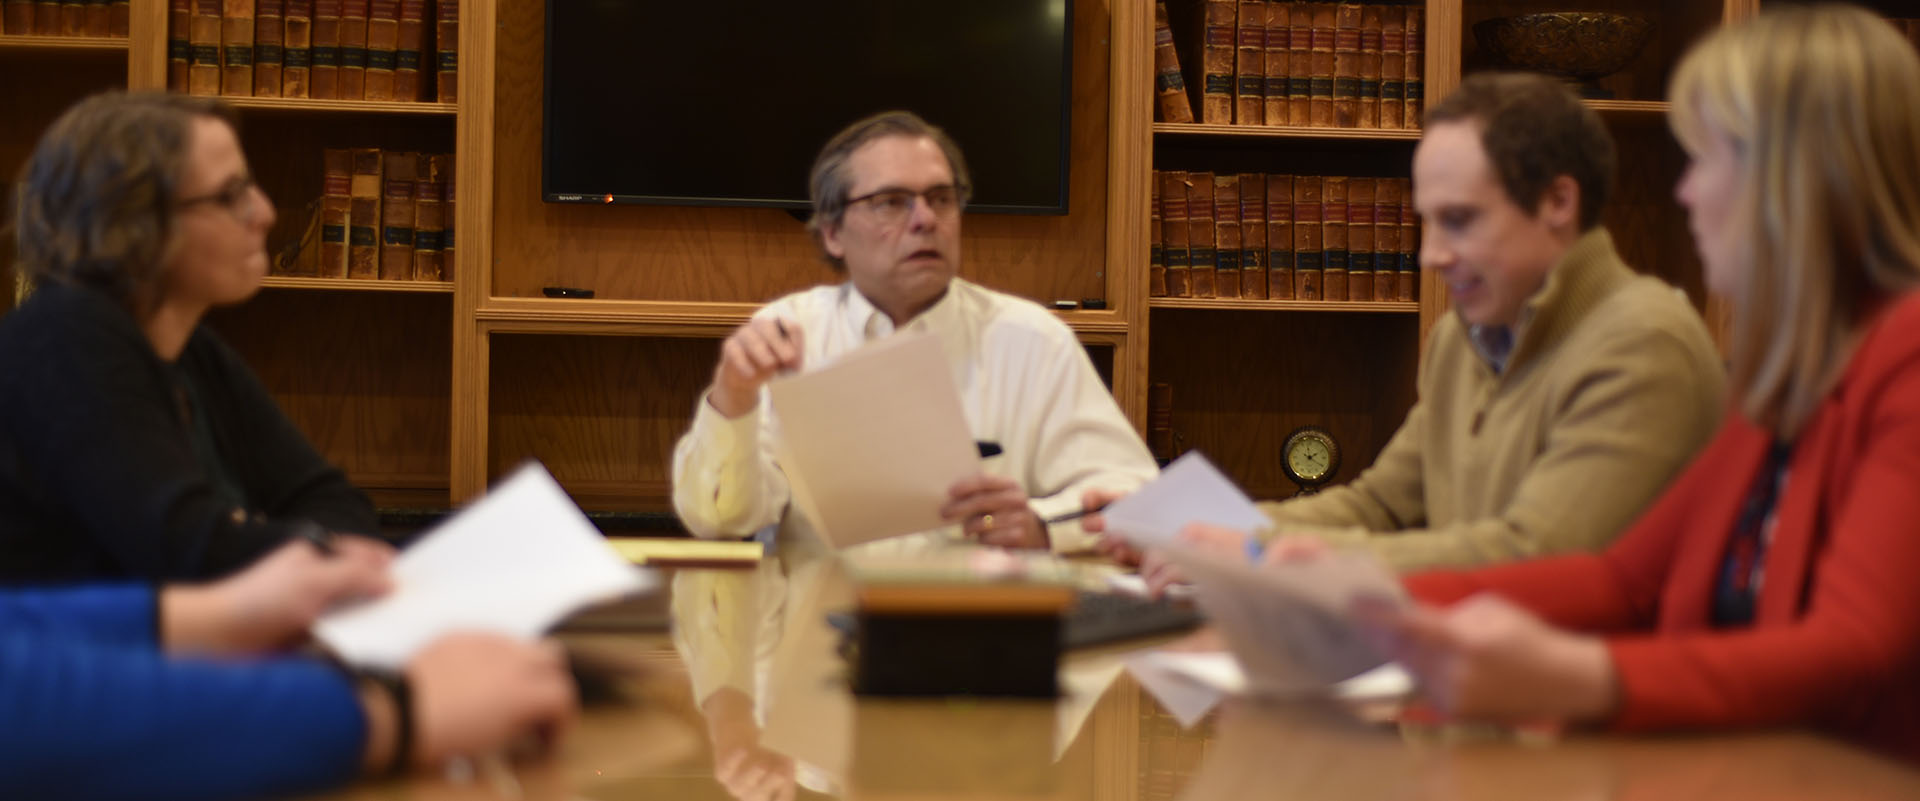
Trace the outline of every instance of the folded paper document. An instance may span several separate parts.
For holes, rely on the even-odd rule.
[[[1110,505],[1102,512],[1108,532],[1140,545],[1163,546],[1174,542],[1180,529],[1193,522],[1210,523],[1251,533],[1269,528],[1270,522],[1238,488],[1197,451],[1191,451],[1170,465],[1153,481]]]

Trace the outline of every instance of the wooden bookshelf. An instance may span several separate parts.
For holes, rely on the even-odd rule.
[[[455,290],[452,281],[412,281],[282,276],[268,276],[263,281],[263,287],[269,289],[364,292],[429,293],[450,294]]]
[[[0,35],[0,51],[22,51],[47,53],[68,52],[127,52],[130,48],[129,40],[125,38],[16,35]]]
[[[1604,117],[1629,115],[1638,116],[1646,115],[1664,116],[1670,107],[1666,101],[1609,100],[1588,99],[1586,104]]]
[[[447,103],[403,101],[365,101],[292,98],[239,97],[220,97],[223,102],[240,109],[264,112],[433,116],[452,118],[458,114],[458,104]]]
[[[1187,123],[1154,123],[1151,128],[1156,137],[1184,137],[1250,140],[1347,140],[1374,141],[1417,141],[1420,137],[1420,130],[1335,128],[1319,127],[1232,125]]]
[[[1301,312],[1357,312],[1370,313],[1419,314],[1422,306],[1418,301],[1322,301],[1155,297],[1147,299],[1149,308],[1156,309],[1219,310]]]
[[[657,336],[722,336],[745,323],[761,304],[732,302],[691,302],[582,299],[512,298],[493,298],[474,314],[490,333],[517,334],[591,334]],[[1128,324],[1117,312],[1101,310],[1055,311],[1060,320],[1078,333],[1089,335],[1126,333]]]

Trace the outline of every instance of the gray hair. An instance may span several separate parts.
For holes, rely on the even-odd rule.
[[[823,258],[837,271],[845,270],[845,261],[825,251],[822,233],[824,226],[839,224],[844,216],[853,180],[847,167],[851,155],[862,146],[872,141],[887,137],[930,138],[944,154],[957,187],[971,187],[971,182],[964,158],[957,145],[943,130],[909,111],[899,110],[879,113],[855,122],[834,135],[821,150],[811,168],[809,185],[812,214],[806,225],[817,244],[821,244]]]

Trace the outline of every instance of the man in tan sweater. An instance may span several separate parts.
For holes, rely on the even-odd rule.
[[[1704,324],[1680,292],[1654,278],[1638,276],[1622,262],[1599,217],[1612,185],[1615,149],[1603,122],[1557,82],[1530,74],[1475,74],[1432,110],[1414,158],[1414,202],[1424,221],[1421,266],[1444,279],[1454,310],[1432,329],[1418,375],[1418,402],[1373,465],[1352,482],[1314,495],[1264,505],[1278,535],[1311,534],[1340,543],[1365,543],[1399,570],[1474,565],[1602,547],[1639,515],[1714,432],[1722,407],[1723,366]],[[1195,524],[1182,537],[1221,550],[1242,550],[1246,534]],[[1175,577],[1150,554],[1145,567],[1156,587]]]

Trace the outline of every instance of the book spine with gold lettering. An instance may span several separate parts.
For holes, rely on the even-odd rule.
[[[1240,222],[1241,206],[1240,195],[1241,175],[1216,175],[1214,181],[1214,214],[1215,246],[1214,297],[1231,299],[1240,297],[1241,260],[1243,251],[1242,227]]]
[[[1334,105],[1336,71],[1337,3],[1313,3],[1312,32],[1312,69],[1310,117],[1312,127],[1336,127],[1337,120]]]
[[[283,83],[284,53],[284,0],[257,0],[256,9],[253,51],[254,76],[253,95],[257,97],[280,97]]]
[[[385,152],[382,156],[382,182],[384,187],[381,211],[380,233],[379,278],[387,280],[414,280],[415,193],[420,154],[409,152]]]
[[[341,16],[342,0],[313,0],[311,47],[311,65],[309,79],[310,97],[316,99],[340,99],[338,78],[341,53]]]
[[[1291,4],[1283,2],[1267,2],[1262,5],[1266,9],[1263,62],[1265,77],[1263,89],[1264,95],[1262,123],[1267,126],[1287,126],[1289,87],[1288,82],[1289,44],[1290,35],[1288,10]]]
[[[1373,214],[1374,226],[1374,277],[1373,296],[1375,300],[1392,300],[1396,298],[1397,273],[1399,268],[1399,242],[1400,182],[1393,179],[1381,179],[1376,182],[1376,195]]]
[[[1214,175],[1210,172],[1197,171],[1189,173],[1188,198],[1191,297],[1214,298],[1214,276],[1217,257],[1214,195],[1215,189]]]
[[[457,103],[459,25],[458,0],[435,0],[434,70],[436,85],[436,101],[443,103]],[[449,214],[449,222],[453,217]]]
[[[190,63],[189,68],[189,93],[196,95],[219,96],[221,88],[221,20],[222,0],[193,0],[193,8],[189,23]]]
[[[1396,300],[1408,301],[1417,300],[1418,259],[1419,239],[1417,216],[1414,206],[1410,179],[1396,179],[1397,191],[1402,199],[1399,208],[1399,261],[1396,273]]]
[[[321,208],[321,231],[317,275],[324,277],[346,277],[348,267],[348,230],[350,226],[353,160],[350,149],[329,149],[323,150],[323,192]]]
[[[395,69],[398,44],[399,0],[369,0],[368,9],[365,76],[363,87],[363,98],[370,101],[391,101],[395,99]]]
[[[1323,300],[1322,287],[1323,249],[1322,230],[1322,178],[1317,176],[1297,176],[1294,181],[1293,205],[1294,257],[1294,300]]]
[[[1180,61],[1169,22],[1166,1],[1155,3],[1154,57],[1155,71],[1155,89],[1161,121],[1171,123],[1193,123],[1192,107],[1181,71]]]
[[[1376,5],[1361,6],[1360,22],[1358,107],[1357,127],[1368,129],[1380,129],[1380,87],[1383,64],[1383,7]]]
[[[1206,0],[1201,59],[1203,80],[1202,109],[1201,122],[1207,124],[1232,124],[1234,105],[1233,101],[1234,81],[1236,0]]]
[[[1407,8],[1398,6],[1381,6],[1380,10],[1381,18],[1381,59],[1379,101],[1379,127],[1383,129],[1400,129],[1404,127],[1404,86],[1406,59],[1406,44],[1405,29]]]
[[[1246,174],[1241,176],[1239,188],[1240,200],[1239,218],[1242,247],[1240,260],[1241,272],[1239,297],[1246,299],[1268,299],[1267,230],[1265,204],[1267,176],[1259,174]]]
[[[1313,63],[1312,58],[1312,4],[1304,2],[1289,2],[1289,59],[1288,122],[1290,126],[1303,127],[1311,125],[1311,106]]]
[[[1166,293],[1166,277],[1164,255],[1164,238],[1161,196],[1162,177],[1159,171],[1154,171],[1150,181],[1149,260],[1148,271],[1148,297],[1164,297]]]
[[[1424,9],[1410,6],[1406,10],[1404,76],[1403,85],[1403,129],[1419,129],[1424,109],[1424,83],[1423,78],[1425,70],[1424,56],[1425,50]]]
[[[423,99],[421,75],[426,41],[426,0],[399,0],[398,40],[394,61],[394,100],[416,102]]]
[[[1360,71],[1360,28],[1361,6],[1353,3],[1338,3],[1336,8],[1334,59],[1333,114],[1335,127],[1348,128],[1358,127],[1358,110]]]
[[[61,0],[39,0],[35,5],[35,10],[30,19],[33,35],[56,36],[61,34],[62,8]]]
[[[1240,0],[1237,4],[1234,99],[1234,123],[1241,125],[1263,125],[1265,112],[1265,48],[1266,4],[1261,0]]]
[[[1334,176],[1324,178],[1322,188],[1323,198],[1322,231],[1323,244],[1322,297],[1329,301],[1347,301],[1347,272],[1349,261],[1348,240],[1348,202],[1349,178]]]
[[[341,0],[340,55],[337,88],[337,100],[365,100],[365,83],[368,52],[367,48],[368,20],[370,9],[370,0]]]
[[[352,152],[352,176],[348,236],[348,278],[363,279],[379,279],[381,210],[384,189],[382,179],[383,158],[380,149],[356,148]]]
[[[415,217],[413,256],[413,278],[420,281],[437,281],[446,280],[442,251],[446,217],[444,194],[444,179],[451,159],[445,154],[421,155],[419,162],[420,173],[414,191]]]
[[[255,26],[254,19],[254,0],[224,0],[221,33],[222,80],[220,95],[232,97],[251,97],[253,92],[253,53]]]
[[[1294,298],[1294,241],[1292,209],[1294,196],[1294,178],[1289,175],[1267,175],[1266,180],[1266,217],[1268,252],[1268,297],[1277,301]]]
[[[188,80],[190,57],[189,33],[192,16],[192,0],[170,0],[169,4],[167,45],[168,49],[167,91],[184,94],[189,92]],[[10,13],[16,6],[13,0],[8,0],[7,8]],[[18,4],[30,9],[32,5]]]
[[[283,32],[283,62],[281,96],[289,98],[305,98],[309,96],[312,55],[312,0],[285,0]]]
[[[1162,217],[1167,297],[1191,297],[1190,236],[1188,189],[1189,175],[1184,171],[1160,171]]]
[[[1378,181],[1372,178],[1354,177],[1348,181],[1347,224],[1348,265],[1347,274],[1347,299],[1351,301],[1374,301],[1375,240],[1374,217]]]

